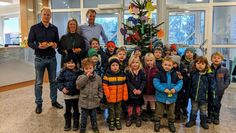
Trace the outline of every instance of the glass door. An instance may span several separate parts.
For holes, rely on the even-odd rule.
[[[185,49],[184,47],[188,47],[186,46],[191,45],[197,47],[197,51],[200,56],[206,52],[204,48],[206,43],[206,36],[205,32],[206,26],[205,27],[206,17],[206,11],[204,10],[186,10],[182,11],[174,10],[170,10],[168,13],[168,30],[168,44],[175,44],[179,45],[179,53],[182,54]]]

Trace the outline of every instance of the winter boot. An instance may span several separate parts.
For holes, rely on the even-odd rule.
[[[141,121],[141,117],[139,116],[137,116],[136,121],[136,127],[141,127],[141,123],[142,125]]]
[[[156,132],[160,132],[160,130],[161,124],[160,126],[160,121],[156,121],[154,124],[154,131]]]
[[[80,114],[78,113],[74,113],[73,116],[73,129],[71,130],[76,131],[79,129],[79,118]]]
[[[171,133],[172,132],[176,132],[176,129],[173,122],[168,122],[168,127]]]
[[[115,127],[116,125],[117,130],[121,130],[122,128],[120,118],[116,118]]]
[[[196,115],[190,114],[190,118],[189,123],[188,121],[185,125],[185,127],[189,128],[195,125],[196,123]]]
[[[209,129],[209,127],[206,121],[206,116],[204,115],[200,115],[200,121],[201,119],[200,124],[204,129]]]
[[[128,117],[126,121],[126,126],[129,127],[132,125],[132,118],[130,117]]]
[[[114,131],[115,129],[115,124],[114,119],[110,119],[109,125],[109,129],[110,131]]]
[[[71,114],[70,113],[68,114],[65,113],[64,115],[65,121],[64,131],[68,131],[71,130]]]

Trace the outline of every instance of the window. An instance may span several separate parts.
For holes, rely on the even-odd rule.
[[[74,8],[80,8],[80,0],[52,0],[52,4],[51,2],[52,6],[52,9],[59,9]]]
[[[66,30],[67,26],[67,23],[70,18],[75,18],[78,22],[79,25],[81,22],[81,16],[80,12],[54,12],[52,15],[53,24],[57,26],[58,28],[59,35],[60,37],[68,32]]]
[[[199,45],[203,43],[204,42],[205,26],[205,22],[204,24],[205,18],[205,12],[203,11],[186,11],[182,12],[169,12],[169,44],[174,44],[172,43],[179,44],[184,44],[193,45],[197,44]]]
[[[166,0],[166,3],[169,4],[186,4],[199,3],[207,3],[210,1],[208,0]]]
[[[4,28],[4,41],[6,45],[13,44],[11,45],[15,44],[13,45],[19,45],[19,39],[20,41],[19,36],[19,17],[11,17],[7,18],[4,18],[4,24],[3,22]]]
[[[213,2],[236,2],[236,0],[213,0]]]
[[[236,10],[236,6],[222,6],[220,7],[214,7],[213,14],[213,23],[212,40],[213,44],[218,45],[235,45],[236,43],[236,18],[235,14]]]
[[[85,0],[83,1],[84,3],[84,8],[96,8],[98,4],[120,4],[122,0]]]

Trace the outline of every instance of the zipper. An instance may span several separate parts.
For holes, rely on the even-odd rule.
[[[116,102],[117,104],[118,94],[118,85],[117,80],[118,80],[116,75]]]
[[[199,75],[198,83],[197,88],[196,96],[195,97],[195,101],[197,101],[199,88],[201,75]]]

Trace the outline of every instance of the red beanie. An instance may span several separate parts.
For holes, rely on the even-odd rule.
[[[112,47],[116,48],[116,46],[114,42],[112,41],[108,41],[106,45],[106,47]]]
[[[174,44],[173,43],[170,47],[170,50],[172,51],[174,51],[172,50],[177,51],[177,46]]]

